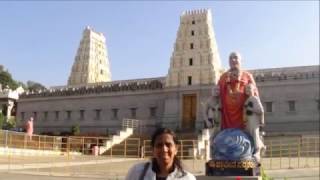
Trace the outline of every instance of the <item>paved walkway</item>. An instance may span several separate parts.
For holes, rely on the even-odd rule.
[[[76,180],[87,179],[122,180],[131,166],[136,163],[144,160],[132,158],[112,158],[88,156],[83,157],[41,157],[43,158],[35,157],[15,157],[8,165],[7,157],[0,157],[0,180],[15,180],[19,179],[28,180]],[[266,174],[270,177],[272,177],[276,180],[281,180],[285,178],[295,180],[319,180],[319,167],[315,167],[317,168],[290,169],[266,170]],[[185,165],[186,169],[196,175],[204,175],[204,165],[205,161],[197,160],[183,160],[183,164]]]
[[[0,166],[0,170],[12,170],[31,169],[50,168],[64,167],[88,165],[108,164],[119,162],[126,162],[133,161],[137,161],[137,159],[130,158],[123,158],[119,159],[113,159],[95,160],[91,160],[83,162],[68,161],[62,162],[55,162],[35,163],[27,163],[7,164],[1,164]]]
[[[19,179],[28,180],[91,180],[89,179],[96,180],[122,180],[125,178],[122,176],[118,176],[108,177],[98,176],[84,177],[78,176],[68,177],[61,175],[56,175],[52,176],[52,175],[37,173],[39,174],[32,174],[25,172],[21,172],[23,173],[0,173],[0,180],[15,180]],[[266,171],[269,176],[274,178],[274,180],[319,180],[319,168],[307,168],[309,169],[305,169],[283,170],[278,170]]]
[[[274,180],[282,180],[286,178],[288,180],[292,179],[295,180],[319,180],[320,175],[319,172],[319,167],[315,167],[317,168],[313,168],[295,169],[290,169],[272,170],[267,170],[266,173],[269,176],[274,178]]]

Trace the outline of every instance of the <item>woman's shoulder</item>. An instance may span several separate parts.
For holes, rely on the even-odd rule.
[[[185,176],[181,179],[184,180],[196,180],[195,176],[189,172],[187,171],[184,172],[186,173]]]
[[[134,171],[142,171],[144,168],[146,164],[147,163],[151,163],[148,161],[144,161],[146,162],[141,162],[136,164],[131,167],[131,170]]]
[[[176,174],[173,176],[171,177],[176,177],[173,179],[186,180],[196,180],[195,176],[189,172],[184,170],[183,172],[185,173],[182,173],[182,171],[176,171]],[[168,179],[170,179],[169,177]]]
[[[146,164],[146,163],[150,163],[148,161],[146,162],[141,162],[134,165],[130,168],[127,174],[126,179],[126,180],[133,179],[138,179],[138,178],[143,171]]]
[[[186,175],[187,179],[185,180],[196,180],[195,176],[192,174],[188,172],[186,172]]]

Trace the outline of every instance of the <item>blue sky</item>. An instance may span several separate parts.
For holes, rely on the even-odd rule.
[[[227,58],[229,53],[234,50],[241,51],[243,58],[243,68],[248,69],[256,69],[294,66],[315,65],[319,64],[319,1],[284,1],[280,2],[272,1],[245,1],[241,2],[235,1],[163,1],[152,2],[146,1],[97,1],[93,2],[85,1],[52,1],[44,2],[34,1],[26,2],[18,1],[8,2],[0,2],[0,63],[6,67],[16,80],[24,82],[31,80],[42,83],[47,86],[66,85],[67,81],[82,34],[83,29],[88,25],[105,35],[111,67],[112,79],[117,80],[157,77],[167,75],[170,57],[172,53],[181,14],[184,10],[210,8],[213,15],[213,25],[223,66],[227,68]]]

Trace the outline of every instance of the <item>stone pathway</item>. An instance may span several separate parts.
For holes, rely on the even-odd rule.
[[[81,165],[91,165],[104,164],[108,164],[113,163],[120,162],[137,161],[137,159],[130,158],[122,158],[120,159],[116,159],[96,160],[91,160],[83,162],[75,162],[71,161],[61,162],[56,162],[36,163],[29,163],[5,164],[1,164],[0,166],[0,170],[13,170],[30,169],[34,169],[60,167],[78,166]]]
[[[136,163],[142,161],[146,161],[146,159],[126,158],[112,158],[88,156],[82,157],[50,157],[33,157],[35,158],[30,157],[26,158],[22,157],[17,157],[8,163],[9,162],[7,157],[0,156],[0,180],[14,180],[18,179],[31,180],[67,180],[92,179],[117,180],[122,180],[131,166]],[[319,167],[312,167],[314,168],[292,169],[286,169],[264,170],[269,177],[272,177],[276,180],[287,178],[286,180],[319,180]],[[196,175],[204,175],[204,160],[183,160],[183,164],[185,165],[186,169]]]

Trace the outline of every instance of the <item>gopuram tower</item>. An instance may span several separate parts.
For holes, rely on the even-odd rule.
[[[111,75],[109,63],[108,56],[106,48],[106,41],[104,36],[102,33],[94,32],[90,27],[86,27],[83,32],[83,36],[76,54],[75,60],[71,70],[71,73],[68,80],[68,85],[81,85],[91,83],[106,82],[111,81]]]
[[[166,80],[166,87],[184,86],[193,85],[199,85],[214,84],[217,82],[222,71],[221,63],[216,41],[212,25],[212,20],[211,11],[208,9],[202,9],[183,12],[180,18],[180,23],[175,44],[174,45],[174,50],[171,57],[170,66]]]

